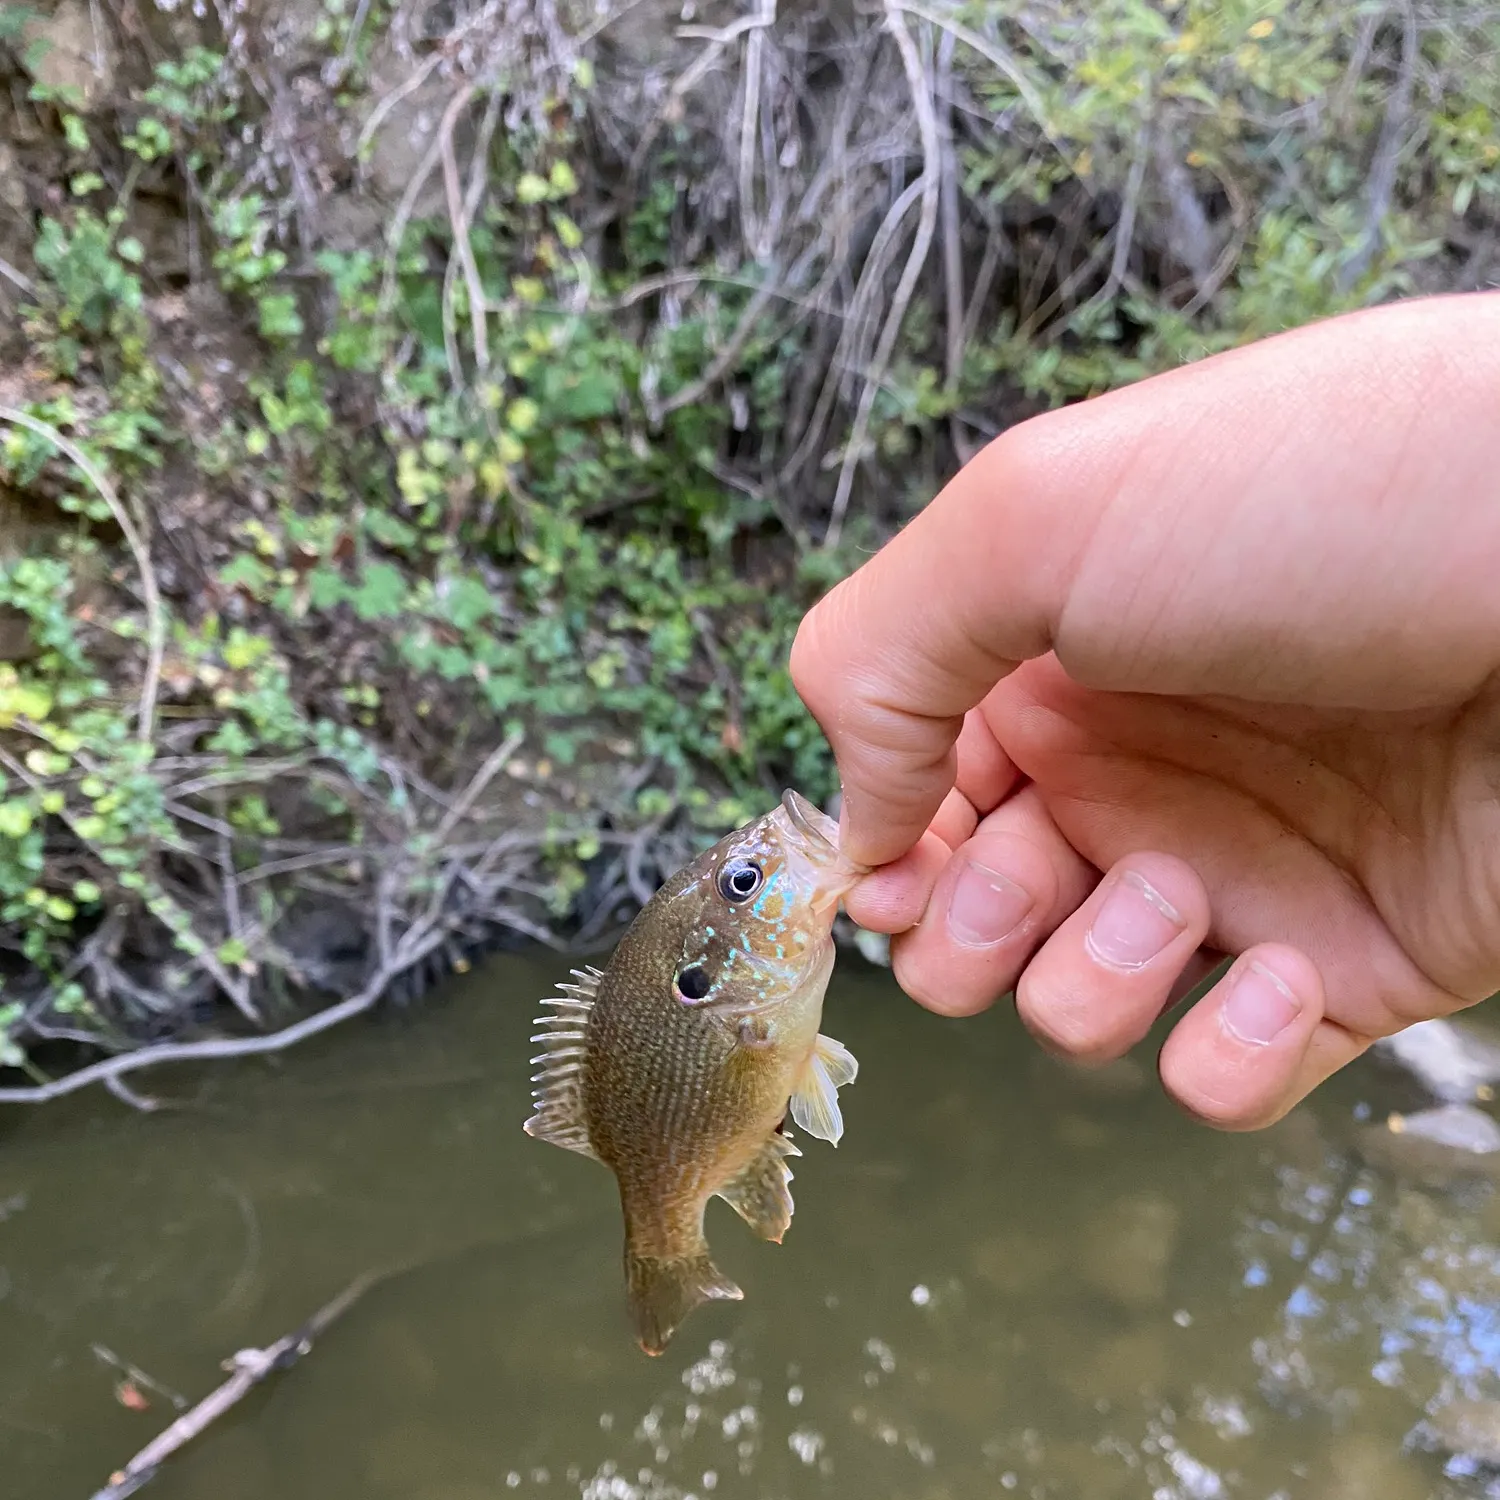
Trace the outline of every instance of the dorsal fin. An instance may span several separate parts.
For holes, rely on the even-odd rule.
[[[543,1028],[530,1039],[543,1045],[543,1051],[530,1060],[541,1069],[532,1077],[534,1112],[522,1128],[531,1136],[597,1159],[589,1140],[582,1102],[582,1070],[587,1051],[587,1025],[603,973],[592,965],[572,972],[578,983],[559,983],[559,994],[541,1002],[554,1008],[552,1013],[538,1018],[534,1023]]]
[[[771,1134],[755,1157],[738,1176],[717,1189],[717,1194],[732,1206],[752,1229],[765,1239],[779,1244],[791,1221],[795,1205],[788,1187],[793,1177],[786,1158],[803,1154],[790,1138],[778,1131]]]

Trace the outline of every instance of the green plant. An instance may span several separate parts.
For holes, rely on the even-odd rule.
[[[24,70],[46,142],[26,168],[49,188],[31,259],[21,425],[0,427],[0,478],[45,530],[0,555],[0,610],[23,627],[26,649],[0,670],[0,958],[0,1066],[40,1071],[59,1032],[127,1049],[204,1014],[264,1028],[331,988],[350,1014],[429,958],[457,963],[502,920],[523,931],[604,931],[615,897],[768,806],[786,783],[822,800],[835,790],[831,757],[787,675],[787,648],[807,604],[901,525],[981,437],[1023,416],[1347,307],[1478,276],[1500,206],[1500,70],[1483,10],[1461,3],[1442,19],[1361,5],[1047,0],[1027,8],[898,6],[827,37],[801,11],[726,41],[674,36],[659,68],[622,67],[543,0],[473,11],[393,88],[410,13],[327,0],[298,34],[299,74],[240,34],[119,70],[144,84],[100,110],[37,80],[20,25],[0,11],[0,47]],[[297,937],[308,910],[345,932],[350,972]]]

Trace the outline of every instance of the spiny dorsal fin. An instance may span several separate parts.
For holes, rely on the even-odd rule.
[[[794,1207],[789,1185],[793,1175],[786,1163],[787,1157],[800,1156],[801,1152],[789,1138],[778,1132],[772,1134],[752,1161],[738,1176],[717,1190],[717,1195],[730,1204],[761,1238],[780,1243],[793,1215]]]
[[[837,1089],[853,1082],[857,1075],[858,1064],[851,1052],[835,1039],[819,1034],[807,1064],[790,1101],[790,1110],[793,1120],[806,1131],[837,1146],[843,1132],[843,1124],[837,1098]]]
[[[543,1051],[530,1061],[543,1066],[532,1078],[535,1111],[522,1128],[531,1136],[597,1159],[589,1140],[582,1104],[582,1070],[587,1051],[586,1028],[603,973],[590,965],[572,972],[577,982],[558,985],[559,995],[541,1002],[554,1008],[553,1013],[537,1018],[535,1024],[544,1028],[530,1039],[543,1044]]]

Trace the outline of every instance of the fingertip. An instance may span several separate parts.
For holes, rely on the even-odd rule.
[[[1324,986],[1316,964],[1300,950],[1281,944],[1260,944],[1244,952],[1220,981],[1191,1009],[1168,1038],[1159,1060],[1159,1075],[1168,1094],[1195,1118],[1225,1131],[1248,1131],[1266,1127],[1285,1115],[1306,1093],[1307,1057],[1324,1017]]]
[[[837,584],[804,615],[792,643],[788,665],[794,688],[832,748],[841,783],[840,847],[856,863],[878,868],[899,858],[914,847],[954,783],[957,759],[954,745],[962,725],[962,709],[947,715],[926,712],[906,652],[892,650],[877,662],[865,659],[872,609],[881,614],[878,601],[870,601],[863,569]]]
[[[905,768],[898,757],[870,753],[863,747],[845,747],[838,760],[842,781],[841,848],[853,861],[876,870],[906,856],[915,848],[936,817],[954,783],[955,758],[951,750],[919,770]]]

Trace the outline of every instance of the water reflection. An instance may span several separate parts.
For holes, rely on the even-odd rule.
[[[782,1248],[757,1243],[722,1204],[710,1210],[715,1256],[747,1296],[697,1313],[661,1360],[647,1361],[631,1343],[620,1288],[618,1209],[607,1173],[524,1138],[528,1020],[552,973],[512,958],[412,1018],[393,1017],[272,1066],[174,1081],[193,1107],[141,1120],[94,1099],[52,1116],[0,1116],[0,1467],[16,1500],[85,1495],[173,1415],[164,1400],[139,1413],[120,1407],[95,1342],[195,1397],[216,1381],[225,1354],[285,1333],[362,1269],[400,1266],[295,1370],[210,1433],[152,1486],[159,1499],[490,1500],[501,1495],[621,1500],[1032,1497],[1036,1500],[1449,1500],[1500,1493],[1481,1458],[1500,1454],[1500,1213],[1492,1183],[1474,1175],[1437,1183],[1368,1148],[1400,1085],[1371,1066],[1352,1071],[1271,1133],[1226,1138],[1182,1120],[1138,1063],[1078,1077],[1041,1058],[1007,1013],[958,1024],[923,1015],[868,971],[840,977],[829,1005],[862,1066],[838,1152],[812,1144],[796,1166],[797,1219]]]

